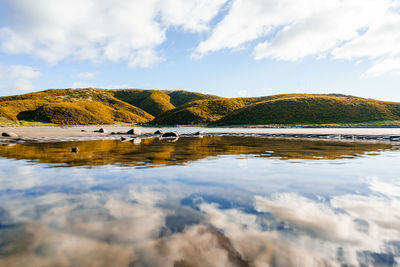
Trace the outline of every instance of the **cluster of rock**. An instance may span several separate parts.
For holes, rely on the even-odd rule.
[[[161,130],[157,130],[152,134],[146,134],[146,136],[152,135],[156,136],[160,136],[163,138],[179,138],[180,134],[178,132],[174,131],[169,132],[165,132]],[[133,128],[125,132],[112,132],[109,134],[114,135],[132,135],[139,136],[143,135],[141,130],[137,128]],[[107,129],[101,128],[98,130],[93,131],[95,132],[104,133],[108,133]],[[200,132],[198,132],[193,135],[200,135]],[[121,139],[126,140],[127,138],[125,137],[121,137]]]

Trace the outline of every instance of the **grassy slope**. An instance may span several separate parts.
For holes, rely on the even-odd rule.
[[[174,106],[178,107],[193,101],[199,100],[214,99],[218,99],[222,98],[214,95],[206,94],[204,94],[180,90],[178,91],[165,91],[170,97],[171,98],[171,102]]]
[[[163,112],[176,108],[172,103],[171,105],[170,97],[165,93],[161,91],[151,90],[127,89],[125,90],[113,90],[114,97],[120,100],[130,104],[138,107],[144,110],[150,114],[156,116]]]
[[[398,121],[400,118],[400,103],[393,103],[342,95],[323,95],[301,94],[287,94],[285,95],[277,95],[262,97],[242,98],[230,99],[222,98],[210,100],[203,100],[190,102],[175,109],[162,113],[151,122],[151,124],[166,125],[190,125],[197,124],[230,125],[305,124],[349,123],[385,121]]]
[[[119,99],[130,104],[138,107],[144,110],[153,116],[157,116],[164,112],[168,111],[192,101],[196,100],[207,99],[214,99],[219,97],[212,95],[207,95],[193,92],[183,91],[169,91],[151,90],[129,89],[123,89],[121,90],[113,90],[114,96]]]
[[[220,99],[204,100],[198,100],[190,102],[181,106],[177,108],[166,112],[157,117],[149,123],[159,125],[185,125],[206,124],[217,120],[230,113],[237,109],[241,108],[245,106],[244,101],[237,99],[230,99],[218,98]]]
[[[317,124],[340,123],[358,123],[384,121],[391,122],[400,121],[400,103],[387,102],[342,95],[322,95],[300,94],[272,95],[274,96],[231,99],[185,91],[164,91],[131,89],[115,90],[93,89],[53,89],[45,91],[15,96],[0,97],[0,122],[20,121],[45,122],[57,124],[108,124],[121,122],[126,123],[148,123],[162,125],[189,125],[202,124],[225,125],[260,125],[283,124]]]
[[[141,109],[131,105],[116,98],[108,90],[98,89],[51,89],[44,91],[21,95],[4,97],[0,97],[0,117],[16,121],[16,120],[39,121],[60,124],[107,124],[117,122],[143,123],[153,119],[154,117]]]
[[[268,100],[259,101],[232,112],[214,123],[218,125],[253,124],[313,124],[336,123],[352,123],[372,121],[399,120],[400,110],[400,103],[386,102],[349,96],[327,95],[317,95],[294,94],[290,95],[278,95]]]

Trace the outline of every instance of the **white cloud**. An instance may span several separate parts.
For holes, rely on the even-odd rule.
[[[220,9],[228,0],[208,0],[198,1],[176,0],[165,0],[160,2],[162,9],[162,20],[166,25],[171,26],[182,26],[183,29],[192,32],[200,32],[205,31],[209,29],[209,22],[216,16]]]
[[[93,74],[95,73],[89,72],[82,72],[84,73],[79,73],[75,75],[73,75],[74,78],[87,79],[93,79],[95,75]]]
[[[0,4],[13,16],[0,17],[0,50],[9,54],[29,54],[53,64],[65,60],[82,60],[94,62],[111,61],[116,62],[125,61],[130,67],[149,67],[163,60],[157,48],[166,41],[166,31],[172,28],[178,28],[191,33],[203,33],[210,30],[213,21],[225,6],[228,12],[212,30],[205,40],[199,43],[192,54],[193,58],[200,58],[211,52],[227,49],[235,50],[253,48],[253,57],[257,60],[268,58],[277,60],[294,61],[309,56],[317,58],[357,60],[367,60],[373,64],[364,74],[376,77],[387,73],[400,74],[400,45],[400,17],[399,10],[400,4],[398,0],[333,0],[329,1],[311,0],[205,0],[188,1],[182,0],[152,0],[144,1],[104,0],[100,1],[92,0],[83,1],[75,0],[39,0],[35,1],[23,0],[8,1],[0,0]]]
[[[329,1],[307,0],[233,0],[229,11],[222,21],[218,23],[208,38],[197,46],[192,56],[199,58],[210,52],[226,49],[236,49],[248,44],[252,41],[257,41],[253,53],[255,59],[271,58],[278,60],[294,61],[312,55],[318,58],[329,56],[348,59],[367,57],[373,59],[382,56],[389,61],[394,56],[400,56],[400,48],[398,44],[400,40],[400,15],[397,10],[400,2],[393,0],[335,0]],[[384,67],[378,65],[366,73],[376,76],[383,74],[385,70]],[[388,70],[393,72],[393,66]]]
[[[256,208],[258,211],[269,212],[273,213],[276,218],[290,222],[300,227],[310,234],[314,235],[326,240],[355,243],[361,243],[368,237],[364,234],[356,231],[356,225],[353,219],[346,214],[337,213],[324,203],[319,203],[298,195],[286,193],[288,194],[278,194],[271,200],[261,197],[256,197]]]
[[[0,28],[0,42],[1,48],[5,53],[16,54],[24,53],[33,55],[53,64],[66,59],[75,60],[86,60],[97,62],[106,60],[111,61],[126,61],[130,67],[148,67],[162,60],[154,49],[166,40],[165,32],[170,27],[181,27],[186,30],[197,32],[206,30],[209,23],[226,0],[200,0],[196,1],[170,0],[165,1],[157,0],[140,1],[110,0],[97,1],[93,0],[82,1],[78,0],[39,0],[35,1],[23,0],[8,1],[0,0],[3,7],[7,7],[12,16],[2,18],[2,28]]]
[[[41,76],[41,72],[38,70],[30,66],[16,65],[4,66],[0,65],[0,88],[4,90],[14,91],[16,92],[26,90],[31,90],[35,88],[33,81],[37,79]]]
[[[366,71],[366,74],[374,77],[378,77],[383,75],[387,73],[395,74],[396,75],[400,75],[400,58],[392,58],[394,59],[389,58],[376,63],[370,68]]]

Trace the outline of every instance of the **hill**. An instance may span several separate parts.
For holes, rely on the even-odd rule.
[[[168,111],[161,114],[149,123],[159,125],[182,125],[205,124],[218,120],[223,117],[236,110],[245,106],[244,101],[235,99],[229,99],[219,98],[221,99],[203,100],[199,100],[193,101],[174,109]]]
[[[208,99],[215,99],[219,97],[213,95],[209,95],[192,92],[184,91],[149,90],[131,89],[125,89],[123,90],[112,90],[114,97],[144,110],[153,116],[157,116],[166,111],[171,110],[175,108],[195,100]]]
[[[112,92],[102,89],[49,89],[49,90],[21,95],[0,97],[0,117],[14,121],[18,120],[37,121],[59,124],[75,125],[78,124],[109,124],[117,122],[142,123],[152,120],[154,117],[143,110],[118,99],[113,96]]]
[[[216,125],[260,124],[313,124],[336,123],[352,123],[376,121],[389,120],[399,120],[400,112],[400,103],[387,102],[361,98],[351,96],[331,95],[320,95],[294,94],[292,95],[278,95],[268,100],[261,100],[234,111],[215,122]]]
[[[290,94],[243,98],[225,98],[217,96],[184,91],[124,89],[112,90],[86,88],[88,89],[51,89],[39,92],[4,97],[0,97],[0,121],[26,121],[50,123],[66,125],[74,125],[126,123],[161,125],[194,125],[198,124],[215,125],[257,125],[280,124],[317,124],[340,123],[356,123],[400,120],[400,103],[388,102],[349,96],[333,94],[329,95],[317,94]]]

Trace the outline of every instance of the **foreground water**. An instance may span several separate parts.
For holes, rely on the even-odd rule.
[[[201,138],[181,138],[177,140],[137,139],[131,142],[122,142],[113,140],[77,142],[18,144],[0,147],[0,266],[338,266],[342,265],[367,266],[398,266],[400,261],[400,151],[398,147],[385,143],[380,144],[343,142],[283,140],[249,137],[205,137]],[[70,153],[70,147],[80,147],[80,153]]]

